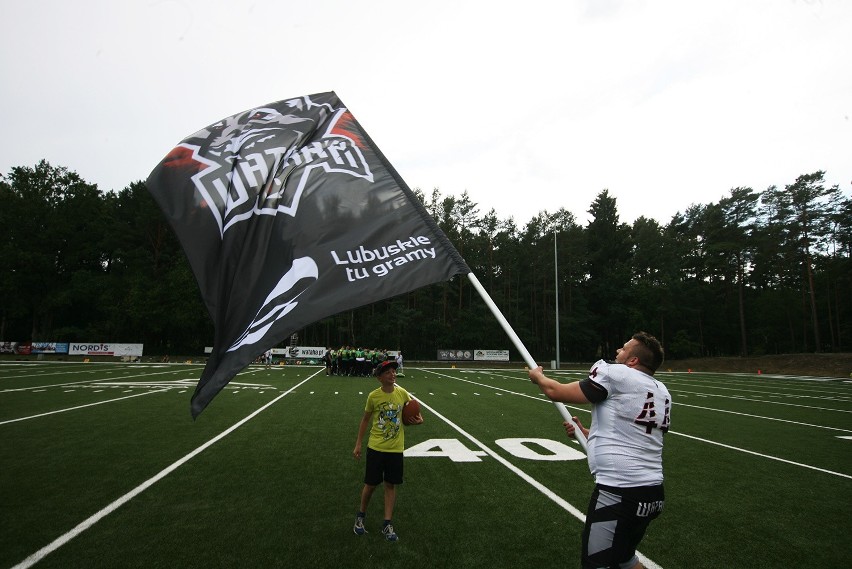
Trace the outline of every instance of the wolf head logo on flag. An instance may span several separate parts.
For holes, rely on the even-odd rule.
[[[192,399],[192,414],[196,417],[225,385],[255,357],[307,325],[325,317],[444,280],[470,270],[417,199],[335,94],[323,93],[270,103],[220,120],[181,141],[150,174],[146,185],[179,237],[215,326],[214,347]]]

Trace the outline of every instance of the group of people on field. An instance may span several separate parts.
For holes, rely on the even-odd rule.
[[[371,376],[373,371],[379,363],[390,360],[397,362],[398,366],[402,366],[402,354],[398,351],[396,356],[390,356],[388,350],[379,348],[371,349],[346,345],[336,349],[328,348],[323,358],[326,368],[326,375],[361,377]]]

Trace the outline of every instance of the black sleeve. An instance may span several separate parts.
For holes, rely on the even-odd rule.
[[[603,401],[607,398],[608,394],[607,390],[603,387],[590,379],[583,379],[579,383],[581,390],[588,400],[592,403],[599,403]]]

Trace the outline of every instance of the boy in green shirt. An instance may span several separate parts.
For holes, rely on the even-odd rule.
[[[396,495],[396,486],[403,483],[404,426],[402,419],[402,408],[411,398],[407,391],[395,384],[397,363],[391,360],[379,363],[372,373],[382,385],[368,395],[363,416],[359,425],[358,436],[353,453],[354,459],[360,459],[362,440],[370,426],[364,483],[361,494],[360,509],[356,517],[354,531],[358,536],[365,533],[364,520],[367,507],[376,487],[384,481],[384,520],[382,532],[388,541],[396,541],[398,537],[391,523]],[[417,414],[412,424],[419,424],[423,422],[422,416]]]

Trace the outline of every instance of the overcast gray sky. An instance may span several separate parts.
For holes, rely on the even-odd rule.
[[[53,166],[66,166],[103,190],[117,190],[144,178],[172,147],[188,135],[224,117],[271,101],[334,90],[411,187],[458,196],[466,190],[484,214],[493,207],[501,220],[511,216],[522,226],[540,211],[565,208],[585,222],[590,204],[605,187],[616,199],[623,222],[645,215],[664,223],[693,203],[714,203],[740,185],[762,190],[792,183],[799,175],[824,169],[828,185],[838,184],[849,196],[852,179],[852,0],[634,0],[485,1],[207,0],[0,0],[0,99],[5,137],[0,138],[0,174],[47,159]]]

